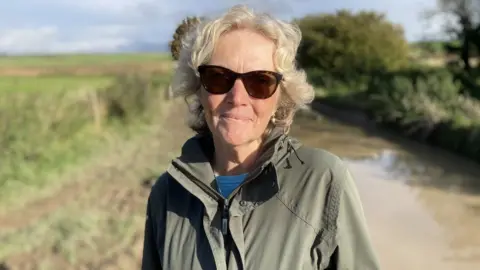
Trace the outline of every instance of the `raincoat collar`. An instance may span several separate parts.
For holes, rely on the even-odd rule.
[[[180,155],[171,162],[167,172],[188,191],[205,204],[217,204],[218,201],[226,199],[214,188],[215,175],[211,163],[215,150],[212,135],[195,135],[186,141],[182,148]],[[260,153],[252,169],[248,174],[244,183],[246,183],[255,178],[268,166],[271,165],[276,169],[293,152],[295,152],[296,157],[303,163],[295,151],[300,145],[298,141],[288,136],[278,129],[274,129],[263,143]]]

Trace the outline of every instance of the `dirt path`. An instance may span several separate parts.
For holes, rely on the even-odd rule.
[[[480,204],[480,198],[474,194],[469,196],[460,193],[448,192],[430,187],[412,186],[404,185],[402,177],[393,175],[374,163],[356,162],[350,162],[349,166],[352,172],[359,179],[357,183],[364,207],[373,241],[383,268],[381,269],[396,270],[408,269],[413,270],[429,269],[440,270],[480,270],[480,236],[477,232],[480,224],[480,216],[473,212],[469,204],[475,205]]]
[[[0,233],[0,242],[10,244],[10,249],[0,247],[0,253],[11,253],[4,260],[4,269],[138,269],[139,265],[143,239],[143,229],[145,202],[151,185],[159,173],[163,170],[170,159],[179,151],[181,144],[191,133],[179,119],[183,119],[184,107],[172,105],[165,122],[153,127],[142,137],[118,146],[116,150],[74,175],[74,180],[52,196],[31,203],[22,209],[0,216],[0,226],[7,234]]]
[[[56,76],[68,75],[73,76],[102,75],[117,75],[135,72],[141,73],[164,72],[171,70],[171,62],[160,63],[156,62],[152,62],[150,63],[128,64],[117,65],[119,64],[87,65],[65,66],[55,67],[57,66],[47,67],[19,67],[15,68],[11,67],[0,67],[0,76],[19,76],[26,77],[47,76],[51,75]]]

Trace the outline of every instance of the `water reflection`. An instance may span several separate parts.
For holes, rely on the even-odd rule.
[[[480,164],[457,156],[446,151],[411,141],[380,131],[375,131],[348,126],[321,118],[307,117],[303,115],[297,118],[295,124],[292,128],[292,135],[298,137],[306,144],[326,149],[348,160],[359,160],[363,162],[376,164],[410,185],[428,185],[438,188],[445,189],[450,192],[480,193]]]
[[[385,149],[400,149],[400,147],[392,143],[366,131],[358,128],[351,127],[335,122],[326,120],[320,117],[316,117],[301,115],[296,118],[291,129],[291,135],[297,137],[305,144],[325,149],[344,158],[355,159],[363,159],[378,155]]]
[[[453,158],[447,163],[438,160],[433,160],[430,156],[425,153],[418,155],[414,153],[401,153],[389,150],[384,150],[374,158],[367,158],[362,162],[376,164],[393,175],[397,179],[402,179],[408,184],[412,185],[431,186],[437,188],[443,189],[449,192],[460,192],[478,194],[480,191],[480,168],[475,164],[470,164],[470,162],[465,162],[459,158]]]
[[[385,172],[385,179],[397,181],[404,183],[411,187],[410,191],[414,196],[415,200],[421,204],[419,206],[427,210],[426,214],[432,218],[444,231],[442,237],[449,249],[445,259],[473,263],[480,268],[480,195],[477,194],[480,177],[474,173],[472,168],[467,172],[449,167],[443,167],[427,160],[421,160],[410,154],[401,155],[389,150],[385,150],[376,157],[362,160],[350,161],[351,164],[366,165],[373,170]],[[420,226],[424,226],[416,220],[403,220],[402,223],[406,226],[415,222]],[[456,165],[461,168],[463,164]],[[457,160],[452,160],[453,164]]]

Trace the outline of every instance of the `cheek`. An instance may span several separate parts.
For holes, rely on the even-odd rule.
[[[211,117],[212,113],[218,109],[224,98],[224,96],[222,95],[211,95],[205,92],[206,91],[201,91],[199,95],[200,102],[204,109],[204,111],[207,117]]]
[[[253,102],[253,108],[257,117],[258,117],[258,121],[263,124],[269,122],[272,117],[275,111],[276,105],[276,99],[271,99],[263,101],[262,100]]]

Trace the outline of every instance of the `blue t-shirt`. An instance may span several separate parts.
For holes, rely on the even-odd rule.
[[[244,180],[247,175],[247,173],[244,174],[228,176],[217,176],[216,178],[218,190],[222,195],[226,198],[230,195],[232,191],[240,185]]]

